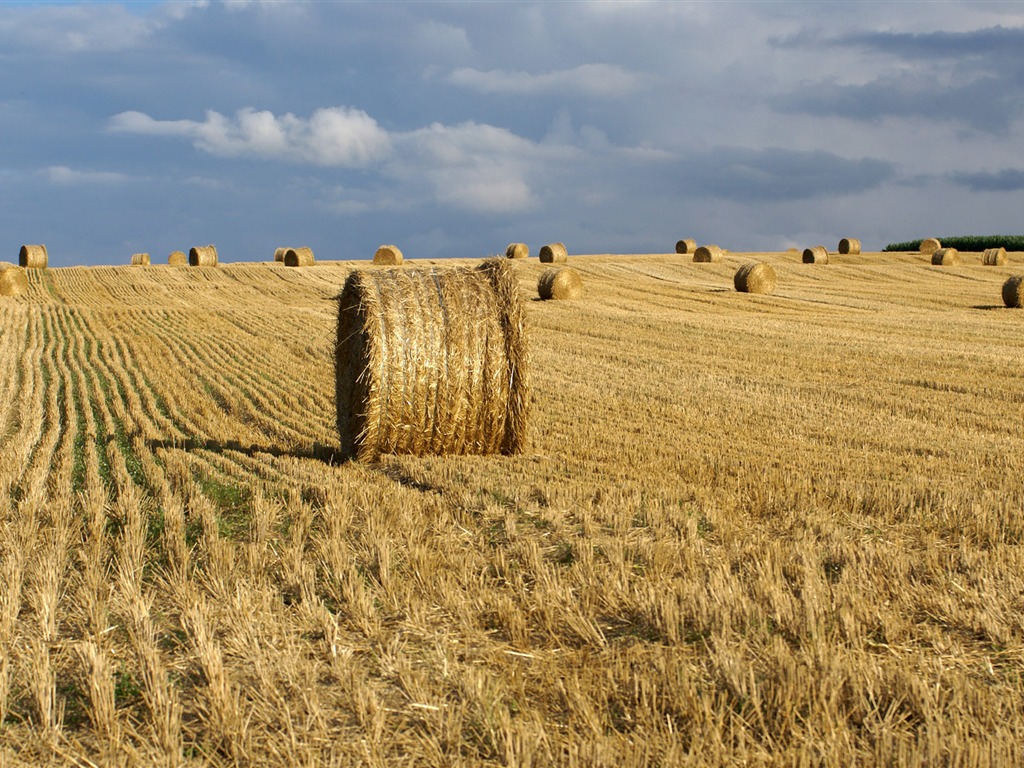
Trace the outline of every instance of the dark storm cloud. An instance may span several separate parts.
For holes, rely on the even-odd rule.
[[[955,184],[975,192],[1008,192],[1024,190],[1024,170],[1014,169],[1006,169],[996,172],[956,172],[948,174],[947,178]]]

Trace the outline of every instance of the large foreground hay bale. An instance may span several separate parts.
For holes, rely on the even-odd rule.
[[[28,279],[26,269],[22,267],[4,263],[0,265],[0,296],[4,296],[8,297],[20,295],[24,293],[28,290]]]
[[[931,262],[933,265],[952,266],[956,266],[960,264],[959,251],[955,248],[941,248],[933,252]]]
[[[172,251],[168,257],[168,264],[172,266],[183,266],[188,264],[188,257],[183,251]]]
[[[208,245],[206,246],[200,246],[191,248],[189,252],[189,262],[190,266],[218,266],[218,255],[215,245]]]
[[[806,264],[829,264],[829,255],[827,249],[823,246],[819,245],[804,249],[802,256],[802,262]]]
[[[515,271],[506,258],[491,258],[474,268],[463,267],[402,270],[357,270],[349,276],[338,299],[338,319],[335,356],[337,425],[343,454],[367,461],[383,454],[517,454],[525,447],[529,401],[528,343]]]
[[[19,252],[19,266],[26,268],[46,268],[48,264],[48,253],[45,245],[40,244],[34,245],[22,245]]]
[[[567,250],[565,245],[560,242],[543,245],[539,252],[539,258],[542,263],[563,263],[567,261]]]
[[[984,250],[983,255],[983,265],[990,266],[1003,266],[1007,264],[1007,252],[1003,246],[998,248],[992,248]]]
[[[694,262],[705,263],[720,262],[724,251],[719,246],[712,244],[695,247],[693,258]]]
[[[510,243],[506,249],[506,257],[512,259],[523,259],[529,257],[529,246],[525,243]]]
[[[582,280],[578,272],[571,267],[547,268],[541,275],[538,281],[538,294],[542,300],[569,300],[581,298],[583,294],[583,287]]]
[[[312,266],[315,261],[314,254],[311,248],[308,247],[288,248],[284,258],[285,265],[291,267],[297,267]]]
[[[859,239],[849,238],[843,238],[839,241],[838,248],[839,254],[848,255],[856,255],[861,253],[861,244]]]
[[[403,255],[401,251],[397,246],[391,245],[382,245],[377,250],[373,258],[373,263],[377,265],[383,265],[392,266],[402,264],[403,260]]]
[[[1024,275],[1016,275],[1010,277],[1004,284],[1002,288],[1002,295],[1004,303],[1007,307],[1016,308],[1020,308],[1024,307]]]
[[[150,265],[151,261],[149,253],[136,253],[131,256],[130,263],[133,266]]]
[[[940,241],[935,238],[926,238],[920,243],[919,252],[924,255],[931,255],[942,247]]]
[[[762,262],[746,263],[735,273],[734,280],[735,289],[740,292],[768,294],[774,291],[776,284],[776,273],[770,264]]]
[[[697,242],[693,239],[682,239],[677,241],[675,248],[675,252],[678,254],[693,254],[697,248]]]

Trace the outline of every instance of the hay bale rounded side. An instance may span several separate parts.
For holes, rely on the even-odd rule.
[[[189,262],[190,266],[218,266],[218,254],[215,245],[202,246],[192,247],[189,252]]]
[[[802,253],[802,262],[806,264],[829,264],[829,255],[827,249],[823,246],[819,245],[804,249]]]
[[[839,242],[838,249],[839,254],[846,255],[856,255],[861,253],[861,244],[859,239],[849,238],[843,238]]]
[[[776,273],[770,264],[763,262],[755,262],[742,265],[734,276],[734,288],[739,292],[768,294],[773,292],[777,282]]]
[[[151,264],[151,261],[149,253],[136,253],[131,256],[130,263],[133,266],[147,266]]]
[[[1024,307],[1024,275],[1014,275],[1007,279],[1002,287],[1002,295],[1004,303],[1008,308],[1020,308]]]
[[[286,254],[289,249],[286,247],[279,247],[275,249],[274,256],[274,261],[283,263],[285,259]]]
[[[697,242],[693,239],[681,239],[676,242],[675,253],[683,255],[692,254],[697,250]]]
[[[393,266],[402,264],[404,258],[402,252],[397,246],[391,245],[382,245],[377,250],[373,258],[373,263],[377,265],[389,265]]]
[[[183,266],[188,264],[188,257],[183,251],[172,251],[168,256],[168,264],[172,266]]]
[[[1004,266],[1008,262],[1006,249],[1003,246],[998,248],[992,248],[984,250],[983,255],[983,265],[990,266]]]
[[[712,244],[696,247],[693,253],[693,261],[700,263],[709,263],[721,261],[724,251],[719,246]]]
[[[960,264],[959,251],[955,248],[941,248],[933,252],[931,262],[934,265],[949,266],[956,266]]]
[[[538,281],[538,294],[542,300],[572,300],[581,298],[583,294],[583,284],[580,274],[574,269],[570,267],[553,267],[545,270],[541,275]]]
[[[350,274],[339,296],[335,357],[337,426],[342,454],[367,461],[385,454],[518,454],[525,448],[529,403],[529,358],[525,319],[514,269],[507,259],[492,257],[475,268],[463,267],[402,270],[357,270]]]
[[[935,238],[927,238],[921,241],[919,248],[919,252],[924,255],[931,255],[933,254],[942,247],[940,241]]]
[[[511,243],[507,246],[505,254],[507,258],[514,259],[524,259],[529,257],[529,246],[525,243]]]
[[[37,244],[33,245],[22,245],[19,252],[19,265],[23,268],[46,268],[48,264],[48,254],[46,246],[42,244]]]
[[[314,254],[311,248],[307,247],[287,249],[284,259],[284,265],[291,267],[299,267],[312,266],[315,262]]]
[[[23,294],[28,291],[28,279],[26,269],[19,266],[5,264],[0,267],[0,296],[11,297]]]
[[[539,258],[542,263],[563,263],[567,261],[568,252],[565,245],[561,242],[557,242],[542,246],[539,252]]]

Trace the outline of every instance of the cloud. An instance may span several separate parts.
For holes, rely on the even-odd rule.
[[[54,184],[66,185],[85,184],[104,184],[121,183],[131,180],[130,176],[121,173],[113,172],[82,171],[73,169],[67,166],[61,165],[57,166],[50,166],[41,172],[44,177]]]
[[[470,68],[458,68],[448,75],[449,83],[483,93],[497,94],[534,95],[545,93],[575,93],[599,97],[613,97],[628,94],[645,85],[645,79],[619,66],[606,64],[585,64],[570,69],[558,70],[540,74],[531,74],[520,71],[494,70],[486,71]]]
[[[42,51],[63,55],[72,55],[90,52],[120,52],[141,46],[159,24],[157,20],[144,18],[132,13],[123,6],[109,3],[85,5],[43,4],[9,8],[0,15],[0,45],[6,53],[25,52],[35,55]]]
[[[948,179],[959,186],[965,187],[973,192],[1004,192],[1024,190],[1024,170],[1016,169],[1005,169],[997,172],[954,172],[947,175]]]

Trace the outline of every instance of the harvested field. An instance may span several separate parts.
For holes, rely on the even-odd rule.
[[[278,761],[283,765],[1018,765],[1024,763],[1024,436],[1014,415],[1023,407],[1021,310],[1004,308],[1000,289],[1023,261],[1011,252],[1009,265],[922,269],[931,259],[918,253],[853,256],[825,269],[807,269],[796,254],[727,253],[719,263],[694,264],[687,255],[572,256],[588,290],[586,302],[532,301],[544,264],[514,263],[530,334],[535,393],[526,450],[518,456],[389,456],[373,463],[335,461],[335,297],[356,264],[319,261],[315,269],[269,269],[266,264],[224,264],[217,269],[54,268],[28,271],[28,291],[0,309],[0,765],[232,765]],[[732,290],[738,267],[768,261],[779,276],[775,293],[753,297]]]

